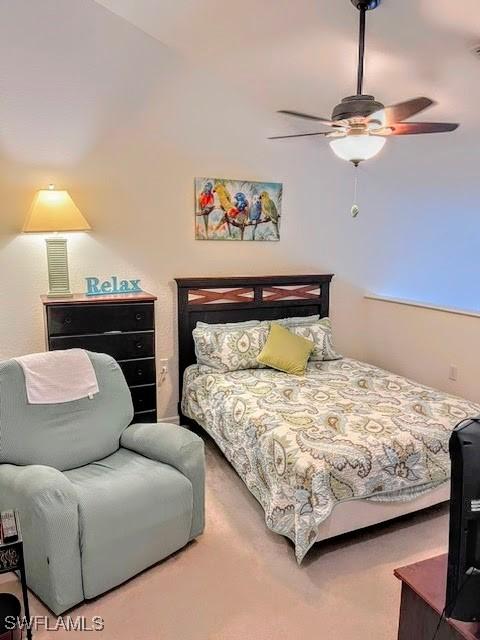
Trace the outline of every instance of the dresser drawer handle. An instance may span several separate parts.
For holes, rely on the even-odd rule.
[[[137,372],[137,374],[140,378],[143,374],[143,370],[142,369],[138,369]]]
[[[142,342],[138,342],[136,343],[136,347],[138,350],[142,350],[144,347],[144,346]]]
[[[64,321],[66,325],[67,324],[71,324],[72,320],[71,317],[66,317]]]
[[[142,320],[144,316],[143,315],[142,313],[137,313],[135,317],[136,320],[138,321]]]

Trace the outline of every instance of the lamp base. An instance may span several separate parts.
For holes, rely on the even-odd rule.
[[[74,294],[70,291],[68,264],[67,239],[55,237],[46,239],[48,269],[49,289],[47,297],[51,298],[60,297],[70,297]]]

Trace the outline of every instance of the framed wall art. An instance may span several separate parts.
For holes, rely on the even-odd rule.
[[[279,183],[247,181],[205,177],[195,179],[195,237],[199,240],[276,241],[280,241],[280,234],[282,195],[283,185]]]

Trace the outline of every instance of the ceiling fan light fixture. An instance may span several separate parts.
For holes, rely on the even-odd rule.
[[[330,142],[330,146],[335,154],[340,158],[344,160],[349,161],[356,165],[365,160],[371,159],[379,153],[383,148],[386,142],[386,138],[379,136],[373,136],[366,134],[360,135],[349,135],[345,137],[334,139]]]

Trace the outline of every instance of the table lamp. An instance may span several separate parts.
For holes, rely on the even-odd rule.
[[[68,266],[67,239],[57,236],[58,232],[91,230],[91,227],[66,190],[56,190],[54,185],[49,185],[48,189],[42,189],[37,192],[32,203],[23,228],[23,232],[31,233],[46,232],[55,232],[54,237],[46,239],[49,286],[48,297],[61,297],[73,295],[70,290]]]

